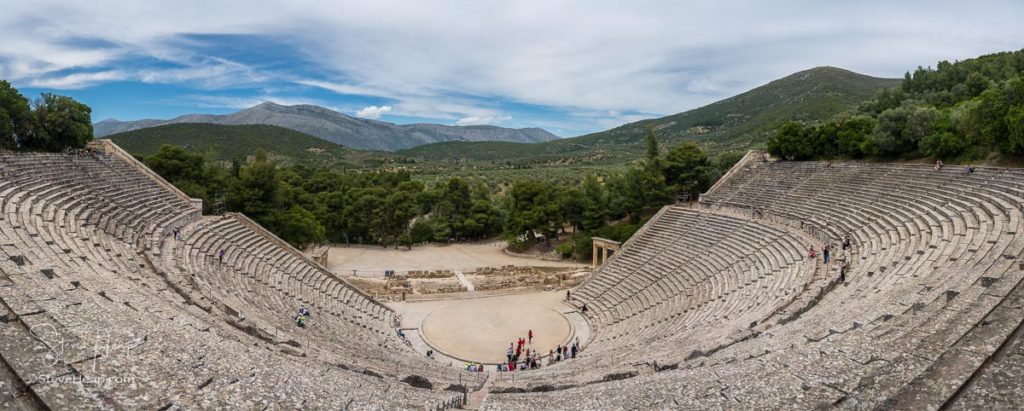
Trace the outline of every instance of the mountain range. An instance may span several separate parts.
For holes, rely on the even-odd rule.
[[[672,115],[630,123],[604,131],[581,136],[528,145],[503,142],[441,142],[399,151],[401,155],[437,161],[510,161],[561,164],[580,161],[612,163],[631,160],[640,156],[644,149],[643,134],[651,128],[664,146],[688,140],[697,141],[710,153],[747,149],[762,146],[772,132],[784,121],[791,120],[810,122],[825,120],[842,113],[854,110],[860,103],[872,99],[883,89],[900,85],[901,79],[877,78],[834,67],[818,67],[795,73],[740,94],[698,108]]]
[[[170,124],[189,123],[200,123],[224,125],[273,125],[297,131],[354,149],[393,151],[432,143],[454,141],[496,141],[526,143],[535,143],[555,140],[559,137],[540,128],[529,128],[515,129],[484,125],[472,126],[449,126],[437,124],[415,124],[399,125],[381,121],[351,117],[339,112],[315,105],[298,105],[288,106],[265,102],[256,106],[226,115],[189,114],[166,120],[149,119],[133,121],[104,120],[94,124],[94,136],[101,137],[136,130]]]

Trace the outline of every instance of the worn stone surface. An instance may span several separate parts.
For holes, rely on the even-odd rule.
[[[695,207],[667,206],[576,290],[564,311],[590,326],[580,358],[526,372],[494,373],[489,378],[426,358],[395,332],[402,320],[395,313],[243,216],[201,217],[180,193],[113,148],[100,155],[0,154],[0,407],[167,409],[239,408],[244,409],[439,409],[462,405],[462,388],[495,390],[473,393],[474,403],[488,409],[728,409],[905,408],[1020,409],[1024,352],[1020,341],[1024,302],[1021,229],[1024,171],[981,167],[969,176],[908,164],[745,161]],[[836,250],[827,265],[820,255],[822,245],[849,236],[851,251]],[[313,311],[305,328],[296,327],[291,318],[300,306]],[[839,282],[839,260],[847,262],[844,281]],[[173,228],[181,229],[181,241],[167,235]]]

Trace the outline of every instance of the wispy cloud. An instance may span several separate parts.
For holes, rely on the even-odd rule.
[[[475,116],[471,116],[462,118],[456,121],[455,125],[461,126],[480,125],[490,125],[499,124],[511,120],[512,116],[485,116],[481,117]]]
[[[263,95],[250,97],[201,95],[185,95],[176,97],[174,101],[167,101],[167,103],[206,108],[229,109],[246,109],[266,102],[270,102],[282,105],[305,105],[305,104],[322,106],[329,109],[341,112],[346,110],[333,106],[327,102],[322,100],[300,97],[279,96]]]
[[[61,89],[78,89],[105,82],[114,81],[122,81],[132,76],[128,73],[121,70],[107,70],[109,71],[89,72],[82,72],[44,77],[30,79],[28,84],[33,87]]]
[[[736,1],[730,3],[574,1],[550,3],[484,1],[480,2],[306,1],[299,8],[271,1],[231,1],[125,2],[106,0],[67,3],[55,0],[5,1],[0,18],[0,75],[20,86],[59,89],[84,89],[114,82],[172,85],[187,93],[243,95],[251,101],[269,96],[303,96],[352,111],[372,106],[393,108],[385,116],[463,124],[497,123],[515,125],[564,124],[569,133],[591,131],[642,116],[668,114],[700,106],[803,69],[827,64],[877,76],[898,76],[912,67],[1022,47],[1024,2],[990,1],[980,8],[949,1],[781,2]]]

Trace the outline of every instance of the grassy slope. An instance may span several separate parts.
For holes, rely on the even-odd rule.
[[[474,143],[453,142],[432,144],[399,151],[403,155],[437,161],[463,160],[486,161],[572,162],[577,161],[614,163],[638,157],[643,149],[643,132],[648,127],[654,127],[660,140],[667,144],[672,144],[685,140],[699,141],[712,153],[736,149],[745,149],[761,145],[772,131],[784,120],[818,121],[852,110],[861,102],[872,98],[881,89],[898,85],[900,79],[880,79],[832,67],[820,67],[793,74],[736,96],[699,108],[670,116],[627,124],[610,130],[572,138],[537,144],[493,143],[488,142]]]
[[[164,144],[178,145],[190,150],[197,149],[205,152],[213,147],[219,160],[244,159],[261,149],[272,156],[287,163],[310,162],[326,165],[357,167],[379,164],[384,157],[377,153],[350,149],[297,131],[270,125],[225,125],[184,123],[167,125],[114,134],[107,137],[129,152],[146,156],[154,153]]]

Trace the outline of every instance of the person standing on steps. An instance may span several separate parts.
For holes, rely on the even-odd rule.
[[[823,248],[823,253],[822,251],[823,259],[825,264],[828,264],[830,255],[830,247],[826,244]]]
[[[533,332],[531,328],[528,332],[528,335],[529,343],[532,344],[533,334]]]

